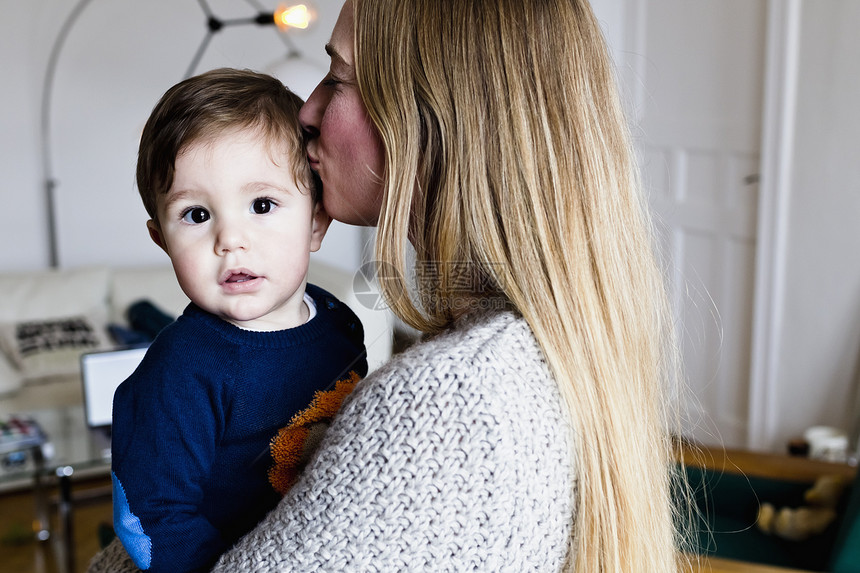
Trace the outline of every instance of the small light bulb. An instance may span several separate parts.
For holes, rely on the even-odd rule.
[[[290,6],[281,5],[274,15],[275,22],[279,29],[284,30],[291,28],[307,29],[314,16],[305,4]]]

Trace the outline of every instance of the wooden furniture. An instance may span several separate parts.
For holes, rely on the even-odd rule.
[[[808,571],[753,563],[715,557],[705,557],[694,564],[693,573],[808,573]]]

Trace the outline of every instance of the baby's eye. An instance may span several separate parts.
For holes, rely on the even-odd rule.
[[[265,214],[270,212],[274,206],[272,200],[264,198],[255,199],[252,205],[252,211],[256,214]]]
[[[183,222],[194,224],[200,224],[210,219],[210,213],[205,208],[199,207],[193,207],[183,212],[181,218]]]

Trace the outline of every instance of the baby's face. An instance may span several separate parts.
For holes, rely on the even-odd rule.
[[[318,249],[327,227],[327,217],[315,209],[310,190],[298,187],[292,175],[287,154],[274,149],[255,130],[237,130],[188,146],[176,159],[173,186],[158,202],[158,225],[150,223],[151,235],[170,256],[180,285],[189,298],[202,308],[240,327],[252,330],[277,330],[296,326],[306,319],[303,297],[310,252]]]

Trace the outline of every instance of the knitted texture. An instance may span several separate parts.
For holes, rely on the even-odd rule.
[[[304,473],[273,512],[219,561],[215,572],[402,571],[558,571],[564,563],[573,524],[572,431],[555,384],[525,321],[508,312],[463,319],[454,329],[412,347],[363,380],[346,400]],[[92,561],[90,573],[135,571],[119,545],[113,544]]]

